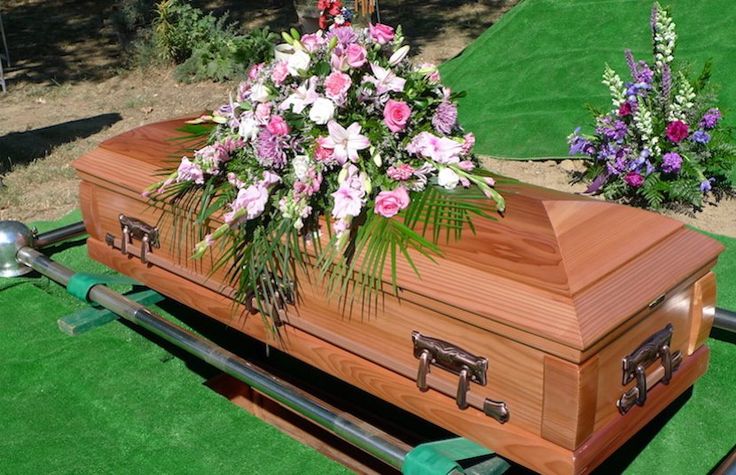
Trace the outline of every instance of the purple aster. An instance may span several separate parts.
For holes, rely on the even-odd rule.
[[[283,140],[284,136],[277,135],[270,132],[267,128],[263,128],[259,134],[257,139],[256,150],[256,156],[260,164],[265,167],[281,168],[286,161],[286,155],[283,148],[284,146]]]
[[[711,139],[711,135],[706,132],[702,130],[698,130],[692,134],[691,140],[694,142],[702,144],[707,144]]]
[[[457,122],[457,109],[455,105],[444,100],[438,107],[432,119],[432,123],[436,131],[448,135],[451,133]]]
[[[706,193],[712,190],[712,183],[714,180],[712,177],[711,179],[707,179],[701,182],[700,185],[700,190],[702,193]]]
[[[704,114],[702,119],[700,123],[701,127],[707,129],[711,129],[715,127],[721,118],[721,113],[719,109],[715,108],[711,108]]]
[[[674,152],[670,152],[663,155],[662,170],[666,173],[676,173],[680,170],[682,163],[682,158],[678,153]]]

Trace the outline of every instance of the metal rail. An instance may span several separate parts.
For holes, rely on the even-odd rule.
[[[52,230],[35,236],[33,242],[35,248],[42,248],[75,237],[86,234],[86,231],[84,223],[80,221],[75,223]]]
[[[88,295],[89,299],[127,320],[146,329],[228,374],[244,382],[263,394],[332,432],[349,443],[394,467],[400,469],[411,447],[394,440],[379,429],[344,414],[339,414],[324,404],[289,383],[285,382],[208,340],[174,324],[137,303],[111,290],[103,285],[93,286]],[[17,254],[18,261],[62,285],[66,286],[73,275],[73,271],[58,263],[33,248],[27,246],[20,249]]]
[[[715,311],[714,326],[716,328],[727,331],[732,333],[736,333],[736,312],[729,310],[721,308],[716,307]]]

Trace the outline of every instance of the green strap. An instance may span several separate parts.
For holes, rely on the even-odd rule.
[[[446,440],[422,444],[417,446],[406,455],[402,468],[402,473],[406,475],[446,475],[455,470],[462,472],[462,468],[458,461],[494,454],[490,450],[464,438],[455,438]]]
[[[69,280],[66,287],[68,293],[82,301],[88,302],[88,295],[93,286],[100,285],[120,284],[123,285],[141,285],[135,280],[125,276],[115,275],[106,275],[83,273],[75,273]]]

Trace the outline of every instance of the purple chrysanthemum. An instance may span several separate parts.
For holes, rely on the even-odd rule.
[[[663,155],[662,170],[666,173],[675,173],[679,171],[681,167],[682,163],[682,158],[678,153],[674,152],[670,152]]]
[[[256,156],[260,164],[265,167],[281,168],[286,163],[286,155],[283,148],[283,136],[277,135],[264,128],[258,136],[256,147]]]
[[[439,132],[448,135],[451,133],[457,122],[457,109],[455,105],[446,101],[439,105],[432,119],[432,123],[435,129]]]
[[[721,118],[721,113],[719,109],[715,108],[711,108],[704,114],[702,119],[700,123],[701,127],[707,129],[711,129],[715,127]]]
[[[702,144],[707,144],[711,139],[710,134],[702,130],[698,130],[692,134],[691,139],[694,142]]]
[[[344,47],[348,45],[357,41],[357,36],[355,32],[352,27],[337,27],[339,28],[334,28],[329,31],[326,36],[327,41],[331,40],[333,37],[337,38],[338,44]]]

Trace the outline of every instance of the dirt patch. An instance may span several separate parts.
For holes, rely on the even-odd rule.
[[[11,53],[12,67],[6,70],[10,94],[0,95],[0,219],[36,220],[57,218],[78,206],[77,195],[78,182],[70,163],[105,139],[144,124],[210,109],[220,104],[234,85],[209,83],[185,85],[174,82],[171,69],[124,72],[125,57],[120,46],[120,40],[110,22],[113,2],[86,0],[10,0],[3,3],[3,17]],[[518,0],[463,1],[459,0],[384,0],[379,2],[382,21],[391,24],[402,24],[416,60],[440,63],[455,56],[513,6]],[[249,2],[230,0],[201,0],[192,3],[219,14],[229,10],[232,20],[241,23],[244,29],[268,26],[275,32],[296,25],[297,17],[291,2],[284,0]],[[489,167],[503,174],[543,186],[574,192],[583,191],[583,185],[569,186],[570,172],[577,166],[575,162],[514,162],[488,160]],[[736,236],[736,201],[730,199],[693,216],[677,214],[676,218],[712,232]]]

